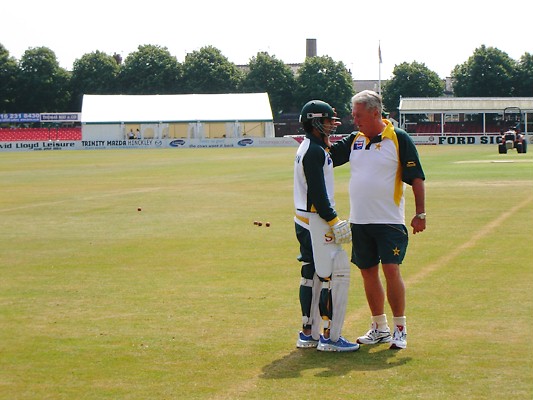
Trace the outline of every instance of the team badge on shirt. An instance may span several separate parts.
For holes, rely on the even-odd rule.
[[[364,148],[365,143],[365,139],[363,138],[359,139],[357,139],[354,143],[353,150],[360,150]]]

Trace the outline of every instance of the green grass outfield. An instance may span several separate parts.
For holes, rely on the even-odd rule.
[[[428,230],[412,236],[402,272],[407,286],[409,345],[405,351],[390,351],[387,345],[363,346],[357,353],[335,354],[294,348],[301,320],[298,300],[299,268],[293,225],[292,172],[295,148],[67,151],[1,153],[0,160],[0,399],[296,399],[532,399],[533,393],[533,153],[499,155],[496,146],[423,146],[419,148],[426,174]],[[344,335],[352,340],[367,331],[370,320],[358,270],[354,267]],[[337,209],[344,218],[348,215],[348,166],[336,168]],[[408,217],[414,210],[410,188],[407,194]],[[253,220],[272,223],[270,228],[254,226]]]

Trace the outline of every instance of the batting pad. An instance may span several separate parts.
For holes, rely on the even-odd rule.
[[[333,269],[333,258],[338,251],[344,251],[341,245],[336,243],[331,228],[328,223],[317,214],[315,213],[310,213],[306,215],[309,219],[309,229],[311,234],[311,238],[313,250],[313,255],[316,273],[322,278],[327,278],[331,276]]]
[[[340,250],[336,251],[333,257],[333,272],[331,277],[330,286],[332,301],[332,320],[330,326],[330,337],[332,341],[336,342],[340,337],[345,317],[350,281],[350,264],[347,253],[341,248]]]
[[[319,279],[319,278],[315,272],[313,279],[312,296],[312,300],[310,313],[311,323],[311,332],[313,339],[318,340],[320,336],[321,330],[321,325],[322,319],[320,313],[319,305],[320,295],[322,284]]]

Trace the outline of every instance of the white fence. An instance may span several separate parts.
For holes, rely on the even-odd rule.
[[[297,147],[303,138],[301,135],[269,138],[231,138],[209,139],[149,139],[115,140],[45,141],[0,141],[0,151],[27,151],[62,150],[122,149],[165,148],[171,149],[189,148],[233,148],[256,147]],[[416,145],[492,145],[497,146],[498,134],[489,135],[485,134],[428,134],[410,134]],[[527,134],[527,142],[533,145],[533,134]],[[339,140],[343,136],[335,135],[332,140]]]
[[[83,150],[106,149],[135,149],[166,148],[170,149],[191,148],[232,148],[255,147],[293,147],[298,146],[298,141],[293,138],[284,137],[286,138],[232,138],[210,139],[143,139],[121,140],[92,140],[70,141],[6,141],[0,142],[0,151],[32,151],[55,150]]]

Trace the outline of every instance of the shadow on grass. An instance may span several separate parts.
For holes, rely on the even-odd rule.
[[[307,370],[316,370],[316,377],[344,376],[351,371],[372,371],[381,370],[399,367],[411,361],[411,357],[406,357],[402,356],[402,351],[392,350],[384,346],[361,346],[359,350],[355,352],[340,353],[336,352],[320,352],[313,349],[296,349],[282,358],[274,361],[262,368],[261,379],[295,378],[301,377],[303,372]]]

